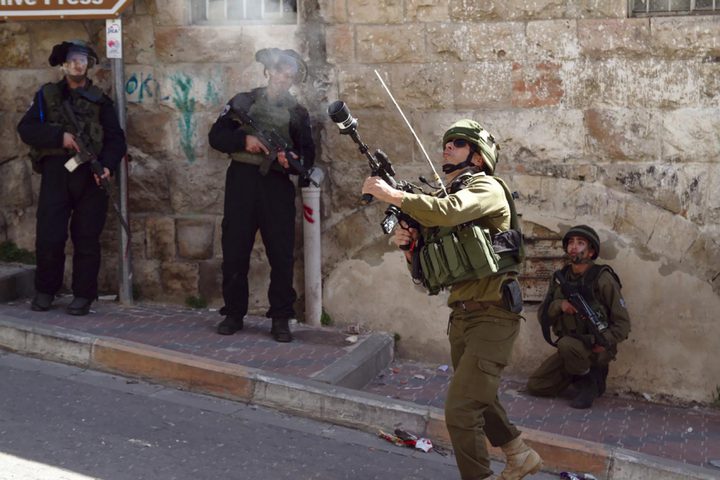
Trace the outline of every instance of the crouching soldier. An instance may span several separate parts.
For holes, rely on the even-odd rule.
[[[557,352],[546,359],[528,380],[527,389],[530,394],[538,396],[557,396],[572,383],[579,390],[570,403],[571,408],[589,409],[595,399],[604,393],[609,362],[615,358],[618,344],[627,338],[630,331],[630,319],[621,291],[620,280],[610,266],[593,263],[600,251],[599,238],[594,229],[584,224],[570,228],[563,238],[563,248],[571,263],[553,274],[548,293],[539,309],[539,318],[546,341],[557,348]],[[551,339],[551,330],[559,337],[555,343]]]

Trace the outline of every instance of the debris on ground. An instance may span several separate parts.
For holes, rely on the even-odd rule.
[[[560,478],[564,480],[597,480],[597,478],[590,474],[579,474],[571,472],[560,472]]]
[[[439,370],[443,372],[447,372],[449,368],[449,366],[447,365],[442,365],[438,367],[438,371]]]
[[[383,439],[398,446],[404,446],[421,450],[426,453],[434,449],[432,442],[426,438],[419,438],[415,435],[409,432],[397,428],[393,434],[388,433],[381,430],[378,432],[378,436]]]
[[[358,339],[358,336],[356,335],[351,335],[353,336],[346,337],[345,340],[348,343],[352,344],[357,343]]]

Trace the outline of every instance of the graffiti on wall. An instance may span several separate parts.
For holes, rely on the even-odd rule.
[[[130,103],[140,104],[154,102],[171,102],[181,115],[178,122],[180,145],[189,163],[194,163],[196,159],[194,144],[194,138],[197,128],[195,116],[197,112],[198,102],[196,95],[210,108],[216,110],[221,101],[219,88],[212,79],[208,79],[204,82],[183,72],[174,74],[164,79],[157,79],[152,68],[130,72],[125,84],[126,100]],[[210,78],[223,78],[221,72],[217,71]],[[203,92],[203,83],[206,84]]]

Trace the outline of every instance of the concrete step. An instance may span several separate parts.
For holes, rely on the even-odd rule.
[[[15,300],[22,297],[31,297],[35,294],[34,285],[35,266],[18,264],[0,263],[0,302],[7,302]]]
[[[316,374],[312,378],[317,381],[348,388],[361,390],[382,371],[389,366],[394,357],[394,340],[390,334],[382,332],[373,332],[360,342],[349,354],[344,356]]]

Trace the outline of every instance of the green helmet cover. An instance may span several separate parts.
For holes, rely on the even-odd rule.
[[[594,251],[592,258],[593,261],[597,258],[600,252],[600,241],[597,232],[592,228],[586,225],[578,225],[570,228],[564,236],[562,242],[564,251],[567,251],[567,247],[570,237],[575,236],[579,236],[585,238],[591,245]]]
[[[490,173],[493,174],[497,163],[499,161],[498,146],[495,142],[495,138],[477,122],[470,119],[463,119],[453,124],[444,134],[442,143],[443,149],[448,141],[456,139],[464,139],[476,147],[482,158]]]

